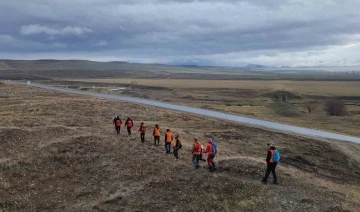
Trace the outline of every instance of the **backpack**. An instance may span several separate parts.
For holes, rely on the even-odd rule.
[[[212,153],[216,155],[218,151],[217,149],[217,145],[218,146],[216,142],[213,142],[212,145],[213,149],[212,147]]]
[[[275,150],[273,151],[274,153],[272,160],[277,163],[278,162],[280,161],[280,154],[278,150]]]
[[[182,144],[179,140],[178,149],[182,148]]]

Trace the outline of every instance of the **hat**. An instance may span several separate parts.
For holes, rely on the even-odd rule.
[[[275,147],[275,145],[271,143],[267,143],[267,146],[271,147]]]
[[[208,138],[207,141],[209,142],[213,142],[212,138]]]
[[[178,138],[180,136],[177,134],[176,133],[175,138]]]
[[[193,139],[196,141],[199,139],[195,138]]]

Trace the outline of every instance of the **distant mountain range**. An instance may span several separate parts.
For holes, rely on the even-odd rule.
[[[360,71],[360,66],[304,66],[298,67],[282,66],[278,67],[255,64],[245,64],[241,66],[234,67],[222,66],[213,66],[197,64],[193,62],[182,64],[154,64],[132,63],[121,61],[100,62],[84,60],[56,60],[52,59],[34,60],[0,60],[0,70],[94,70],[115,71],[119,70],[128,71],[134,70],[139,71],[179,71],[187,72],[198,71],[223,71],[250,71],[252,70],[265,71],[326,71],[339,72]]]

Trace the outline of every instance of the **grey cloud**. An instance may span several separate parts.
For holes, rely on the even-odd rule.
[[[101,40],[97,42],[96,45],[99,46],[107,46],[107,41],[103,40]]]
[[[64,53],[87,52],[91,55],[107,52],[120,52],[126,58],[138,58],[144,60],[170,61],[169,56],[181,58],[193,57],[193,59],[211,57],[213,61],[214,55],[226,55],[234,53],[245,58],[267,58],[263,62],[268,62],[269,58],[277,59],[282,53],[301,52],[314,52],[343,45],[360,42],[360,17],[358,9],[360,6],[357,0],[338,1],[328,0],[300,0],[282,1],[260,0],[182,0],[148,0],[144,1],[136,0],[119,1],[115,0],[105,0],[101,1],[93,0],[28,0],[0,1],[0,34],[7,35],[18,41],[9,42],[0,51],[16,52],[19,48],[19,43],[28,43],[24,47],[25,51],[37,53],[48,52],[53,48],[55,53]],[[217,56],[224,64],[230,62],[226,58]],[[303,58],[294,53],[294,60],[297,64],[298,59]],[[321,55],[311,55],[320,59]]]
[[[31,24],[33,25],[22,26],[20,32],[21,30],[21,34],[25,35],[42,34],[42,33],[50,35],[73,35],[80,36],[84,34],[90,33],[93,31],[90,29],[85,27],[69,26],[64,27],[59,29],[41,25],[37,24]]]

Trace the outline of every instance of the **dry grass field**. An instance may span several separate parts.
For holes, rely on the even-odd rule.
[[[170,79],[166,80],[138,79],[99,79],[89,80],[87,79],[83,81],[70,81],[60,82],[63,84],[71,84],[78,88],[82,88],[82,85],[99,85],[103,89],[89,90],[91,92],[107,92],[113,94],[125,95],[174,103],[184,105],[215,110],[283,123],[328,131],[343,134],[351,135],[360,137],[360,82],[330,81],[278,81],[210,80],[184,80]],[[323,108],[323,101],[329,98],[339,98],[345,103],[349,115],[340,117],[328,116]],[[279,105],[276,94],[285,92],[289,94],[289,99],[287,103]],[[118,86],[126,86],[136,82],[136,86],[123,91],[109,91],[108,88],[115,88]],[[306,103],[311,101],[316,103],[316,109],[309,114],[306,107]]]
[[[59,93],[26,87],[0,84],[0,211],[330,211],[360,211],[360,145],[346,142],[318,140],[264,130],[172,111],[139,105]],[[164,131],[168,127],[175,133],[180,134],[184,147],[180,151],[180,160],[176,161],[173,156],[165,156],[163,146],[154,146],[150,133],[146,134],[146,142],[142,144],[137,133],[130,137],[124,134],[116,135],[112,125],[113,114],[119,114],[123,119],[130,115],[135,122],[136,128],[142,120],[148,125],[149,132],[157,122]],[[214,173],[208,173],[206,169],[194,170],[191,161],[191,147],[193,138],[197,137],[204,143],[207,136],[213,136],[219,145],[218,170]],[[278,167],[279,185],[263,185],[259,183],[264,173],[267,142],[274,142],[282,153],[282,161]]]
[[[200,80],[196,79],[192,80],[172,79],[142,79],[120,78],[113,79],[74,79],[70,81],[94,82],[101,83],[109,83],[130,84],[135,81],[140,85],[156,87],[175,88],[198,88],[203,89],[205,88],[232,89],[267,90],[283,90],[294,91],[305,95],[336,96],[353,96],[360,97],[360,82],[356,81],[293,81],[281,80],[277,81],[263,80]]]

